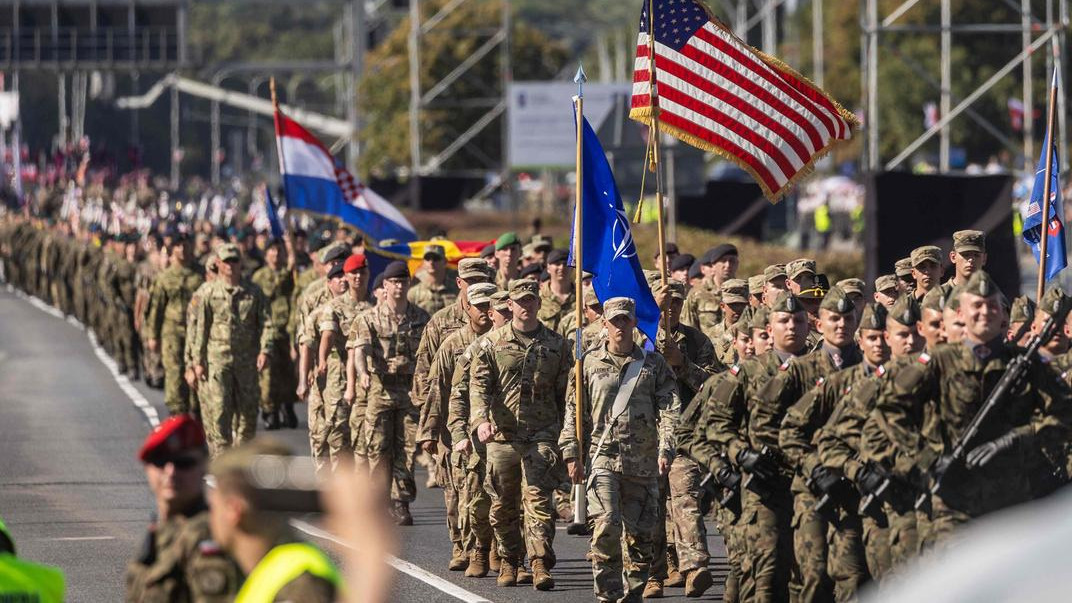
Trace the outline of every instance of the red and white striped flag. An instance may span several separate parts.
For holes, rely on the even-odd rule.
[[[698,148],[721,155],[751,173],[769,200],[775,203],[836,144],[850,139],[858,119],[817,87],[777,59],[751,48],[711,15],[698,0],[647,0],[642,11],[634,75],[631,118],[649,125],[652,117],[649,48],[649,6],[654,2],[656,96],[660,130]]]

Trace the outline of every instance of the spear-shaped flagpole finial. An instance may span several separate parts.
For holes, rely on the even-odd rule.
[[[585,73],[583,68],[583,64],[579,62],[577,71],[573,80],[578,86],[578,97],[583,96],[583,86],[587,81],[587,77]]]

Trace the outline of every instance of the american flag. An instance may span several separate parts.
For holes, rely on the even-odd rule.
[[[649,54],[649,6],[654,1],[656,100],[660,130],[689,144],[732,160],[753,176],[769,200],[776,203],[798,179],[809,172],[815,162],[839,142],[850,139],[853,127],[859,124],[856,117],[807,80],[776,59],[755,50],[734,35],[697,0],[646,0],[642,12],[635,64],[631,118],[650,125],[652,114],[651,76]]]

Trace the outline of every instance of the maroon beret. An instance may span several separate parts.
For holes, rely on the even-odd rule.
[[[206,439],[202,425],[195,419],[187,415],[176,415],[164,421],[147,436],[138,453],[138,458],[143,462],[147,462],[155,456],[171,457],[185,451],[205,449]]]

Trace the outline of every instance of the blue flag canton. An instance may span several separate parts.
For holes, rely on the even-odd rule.
[[[640,31],[644,33],[648,33],[650,2],[655,1],[655,40],[659,43],[679,51],[684,47],[692,36],[709,21],[709,16],[704,8],[694,0],[647,0],[642,9]]]
[[[1044,272],[1048,281],[1067,266],[1067,257],[1062,219],[1063,212],[1059,173],[1059,160],[1056,148],[1052,147],[1047,139],[1040,154],[1031,196],[1024,219],[1022,236],[1031,248],[1036,260],[1045,266]],[[1052,162],[1050,185],[1050,205],[1048,215],[1044,217],[1042,209],[1046,182],[1045,177],[1047,154]],[[1047,239],[1047,253],[1045,258],[1041,258],[1041,243],[1044,232]]]

